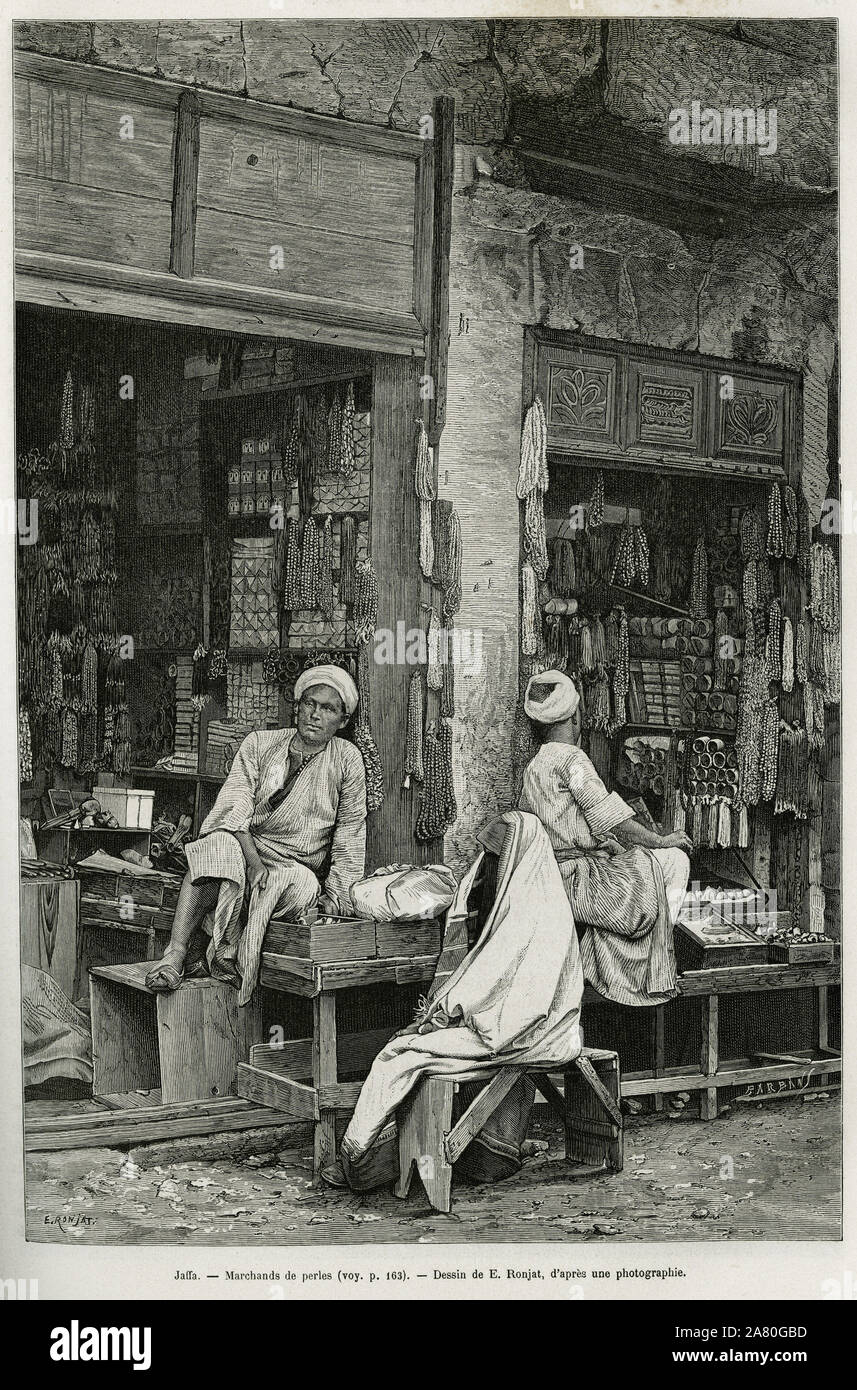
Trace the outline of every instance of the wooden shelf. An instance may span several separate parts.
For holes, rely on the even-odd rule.
[[[147,767],[134,765],[129,771],[135,776],[144,775],[173,780],[185,780],[193,782],[206,781],[221,783],[225,780],[225,776],[221,774],[208,773],[181,769],[171,770],[166,768],[153,766]]]

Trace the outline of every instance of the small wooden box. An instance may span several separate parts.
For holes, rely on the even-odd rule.
[[[768,941],[768,959],[771,964],[814,963],[832,963],[834,958],[834,942],[832,939],[818,942],[798,942],[788,943]]]
[[[378,958],[397,957],[410,957],[439,955],[442,941],[442,927],[440,921],[436,919],[392,922],[375,922],[376,952]]]
[[[693,922],[678,921],[675,927],[675,944],[677,965],[680,971],[684,971],[764,964],[768,962],[768,949],[765,941],[737,924],[702,920]]]
[[[276,920],[270,922],[263,946],[264,951],[302,958],[318,963],[371,959],[375,957],[375,924],[372,919],[360,917],[350,918],[338,917],[322,923],[300,923]]]

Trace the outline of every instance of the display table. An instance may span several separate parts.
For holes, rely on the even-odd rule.
[[[840,965],[763,965],[687,972],[679,977],[680,996],[699,996],[701,1006],[700,1067],[664,1067],[663,1053],[663,1004],[652,1010],[655,1038],[653,1068],[622,1076],[622,1097],[655,1096],[684,1091],[700,1091],[700,1118],[713,1120],[718,1112],[718,1089],[764,1082],[840,1074],[841,1054],[828,1046],[828,989],[840,981]],[[336,991],[383,983],[405,984],[434,978],[436,955],[323,964],[267,952],[263,954],[259,982],[268,988],[313,999],[313,1038],[251,1047],[249,1064],[238,1064],[238,1094],[248,1100],[278,1109],[294,1120],[309,1120],[315,1124],[314,1173],[335,1154],[335,1115],[352,1112],[373,1059],[397,1029],[391,1028],[337,1036]],[[718,997],[728,993],[749,993],[810,987],[817,991],[818,1026],[816,1055],[809,1057],[757,1052],[754,1057],[720,1062]],[[586,999],[601,999],[588,986],[584,999],[584,1033]]]
[[[828,989],[840,983],[840,964],[825,964],[737,966],[726,969],[688,971],[678,977],[679,996],[699,996],[701,1004],[700,1062],[697,1068],[663,1066],[663,1011],[668,1005],[659,1005],[655,1010],[654,1064],[652,1069],[623,1076],[622,1097],[659,1096],[684,1091],[700,1091],[700,1118],[713,1120],[718,1114],[718,1092],[721,1088],[840,1074],[842,1055],[828,1044]],[[814,1056],[802,1056],[780,1052],[755,1052],[752,1057],[721,1061],[719,1035],[719,997],[726,994],[763,992],[810,987],[817,991],[817,1045]]]
[[[293,1120],[310,1120],[315,1124],[314,1173],[335,1155],[335,1114],[353,1111],[364,1079],[376,1055],[398,1029],[394,1027],[338,1036],[336,1016],[337,991],[379,984],[405,984],[433,979],[438,956],[394,957],[336,963],[316,963],[300,958],[264,952],[259,979],[264,987],[309,998],[313,1001],[313,1031],[311,1039],[290,1040],[278,1045],[260,1045],[250,1048],[250,1063],[238,1065],[237,1086],[240,1097],[276,1108]],[[341,1073],[350,1076],[351,1080],[340,1080]]]

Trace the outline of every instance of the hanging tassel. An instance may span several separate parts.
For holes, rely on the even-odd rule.
[[[544,513],[544,495],[549,483],[546,451],[547,439],[546,417],[540,397],[536,396],[526,415],[522,430],[520,462],[517,489],[518,498],[525,502],[524,515],[524,554],[539,581],[545,580],[548,570],[548,560]]]
[[[327,468],[330,473],[338,474],[342,472],[343,416],[343,406],[338,390],[334,387],[332,399],[327,419]]]
[[[536,576],[531,565],[524,561],[521,573],[522,595],[522,618],[521,622],[522,632],[521,641],[523,655],[533,657],[538,655],[541,638]]]
[[[823,633],[824,682],[823,687],[825,704],[832,704],[839,703],[841,696],[841,666],[840,641],[838,632],[829,631]]]
[[[32,781],[33,775],[32,737],[29,714],[26,708],[21,708],[19,716],[19,774],[21,783],[28,783]]]
[[[592,669],[596,670],[599,674],[603,674],[607,661],[606,641],[604,625],[600,616],[596,614],[591,621],[590,627],[591,639],[591,651]]]
[[[334,610],[332,518],[328,513],[322,527],[319,546],[318,591],[317,595],[318,609],[328,619],[332,618]]]
[[[370,692],[368,647],[365,642],[359,645],[357,658],[358,711],[352,738],[363,758],[366,783],[366,798],[367,812],[373,812],[382,805],[384,798],[384,787],[383,770],[378,750],[371,732],[370,721]]]
[[[457,511],[451,510],[447,516],[443,580],[444,586],[443,614],[445,618],[450,619],[458,612],[462,598],[461,568],[462,560],[462,548],[460,520]]]
[[[703,841],[703,805],[700,799],[695,799],[693,807],[691,838],[695,846],[701,846]]]
[[[792,623],[788,617],[784,617],[782,629],[782,661],[781,665],[782,675],[781,683],[784,692],[791,692],[794,684],[794,635]]]
[[[798,682],[804,687],[808,681],[809,659],[809,623],[805,617],[801,617],[798,623],[795,634],[795,655],[794,660],[795,672]]]
[[[782,644],[783,640],[782,623],[782,609],[779,600],[775,600],[770,605],[769,612],[768,635],[766,645],[766,657],[768,664],[769,673],[771,681],[780,681],[782,673]]]
[[[692,617],[699,619],[707,618],[708,608],[708,566],[707,555],[704,537],[700,535],[694,552],[692,572],[691,601],[690,606]]]
[[[796,558],[798,547],[798,508],[797,499],[794,489],[789,485],[784,485],[782,492],[782,497],[784,518],[783,527],[783,552],[786,558],[791,559]]]
[[[574,549],[573,543],[566,539],[557,539],[554,543],[553,552],[552,575],[552,587],[555,594],[560,597],[572,597],[576,593],[577,583]]]
[[[783,515],[782,495],[778,483],[773,483],[769,494],[767,520],[768,518],[767,554],[773,558],[782,558],[784,550]]]
[[[453,650],[453,632],[447,625],[446,634],[446,658],[442,665],[442,685],[440,697],[440,715],[445,718],[453,718],[455,713],[454,671]]]
[[[97,699],[98,655],[95,645],[89,639],[84,650],[81,666],[82,706],[86,713],[91,713],[97,709]]]
[[[320,567],[320,539],[317,527],[312,517],[307,517],[304,522],[301,551],[300,592],[300,609],[313,610],[318,607],[319,573]]]
[[[595,530],[603,524],[604,508],[604,474],[599,469],[592,496],[587,509],[586,524],[589,531]]]
[[[747,806],[742,804],[739,810],[737,836],[737,847],[746,849],[749,845],[749,819]]]
[[[739,526],[739,541],[741,555],[744,561],[758,561],[762,556],[761,530],[758,513],[755,509],[749,509],[742,514]]]
[[[416,672],[411,677],[408,696],[405,771],[403,785],[405,789],[410,788],[411,778],[420,783],[424,781],[423,752],[424,695],[423,686],[423,678],[421,672]]]
[[[340,529],[339,597],[342,604],[349,605],[354,602],[355,580],[355,570],[357,554],[357,529],[354,517],[346,514],[341,520]]]
[[[347,478],[352,478],[356,471],[356,451],[354,430],[355,424],[355,394],[353,381],[349,381],[346,388],[341,425],[341,441],[340,472]]]
[[[433,454],[423,419],[417,421],[417,439],[415,469],[415,489],[419,504],[419,561],[422,572],[426,579],[431,579],[434,567],[434,549],[432,525],[432,503],[435,499],[434,467]]]
[[[775,794],[777,777],[779,726],[779,716],[776,700],[769,700],[765,705],[762,717],[761,735],[762,743],[760,761],[761,782],[760,787],[760,800],[765,801],[772,800]]]
[[[650,573],[649,546],[643,527],[634,527],[633,534],[634,570],[638,586],[645,589],[649,587]]]
[[[415,837],[422,842],[440,838],[454,822],[457,816],[457,807],[454,790],[452,763],[452,729],[446,720],[440,719],[429,724],[426,730],[423,759],[424,765],[424,781],[415,829]]]
[[[427,671],[427,685],[430,690],[441,690],[443,683],[440,648],[441,628],[439,617],[435,609],[431,607],[427,633],[427,654],[428,658]]]
[[[536,395],[525,416],[522,429],[519,471],[516,491],[519,499],[524,500],[535,490],[546,492],[548,485],[547,446],[547,423],[543,404],[540,397]]]
[[[368,643],[375,631],[377,621],[378,599],[378,582],[369,559],[358,561],[355,566],[355,586],[353,616],[355,627],[355,640],[358,645]]]
[[[283,591],[283,607],[290,612],[301,607],[301,554],[299,522],[294,517],[288,521],[287,536],[285,573]]]

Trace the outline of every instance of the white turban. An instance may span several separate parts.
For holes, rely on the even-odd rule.
[[[556,670],[549,670],[532,676],[527,686],[524,701],[524,712],[532,719],[540,723],[549,725],[563,721],[571,717],[577,709],[580,699],[579,693],[573,681],[565,674]],[[550,687],[544,699],[533,699],[533,691],[539,687]]]
[[[351,716],[357,707],[358,701],[358,692],[355,684],[350,675],[341,667],[333,665],[320,665],[302,672],[295,683],[294,694],[296,703],[307,689],[320,685],[327,685],[336,690],[340,697],[347,715]]]

